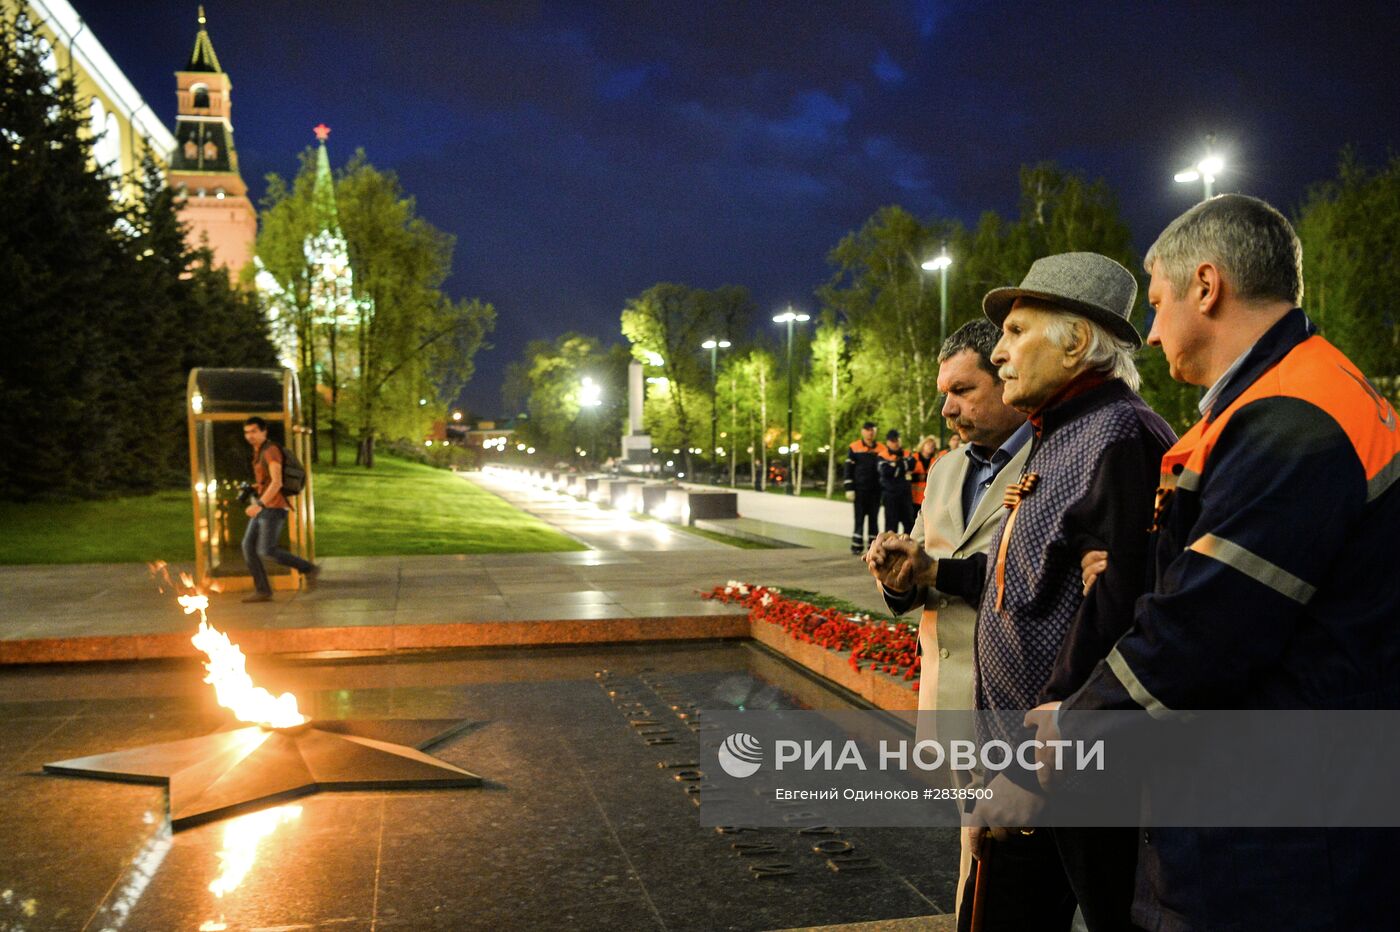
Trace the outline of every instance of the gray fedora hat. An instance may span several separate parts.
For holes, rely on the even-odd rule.
[[[1136,298],[1137,284],[1132,274],[1119,263],[1103,255],[1087,252],[1072,252],[1045,257],[1035,261],[1019,286],[996,288],[987,293],[983,301],[984,314],[998,327],[1002,325],[1016,299],[1024,297],[1044,300],[1102,325],[1111,333],[1139,348],[1143,339],[1129,320]]]

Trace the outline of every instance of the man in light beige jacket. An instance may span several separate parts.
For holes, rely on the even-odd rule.
[[[1002,330],[984,318],[960,327],[940,348],[937,386],[946,398],[941,414],[956,430],[962,444],[937,460],[929,472],[925,496],[910,537],[923,542],[926,551],[948,570],[984,576],[986,551],[1006,511],[1002,508],[1003,488],[1015,482],[1030,451],[1032,431],[1024,414],[1002,402],[1003,384],[990,360]],[[896,616],[922,606],[919,634],[921,672],[918,707],[920,711],[973,710],[974,646],[978,605],[927,587],[898,593],[880,585],[888,607]],[[874,541],[865,557],[877,582],[886,572],[883,541],[901,536],[886,532]],[[971,714],[958,734],[928,734],[928,716],[920,716],[917,739],[973,739]],[[962,837],[958,891],[962,890],[971,865],[971,850],[965,828]]]
[[[922,541],[927,552],[940,561],[964,559],[959,570],[983,576],[985,565],[982,559],[1002,518],[1002,489],[1015,481],[1029,452],[1032,432],[1024,414],[1002,403],[1003,386],[989,358],[1002,333],[988,320],[977,320],[964,325],[946,340],[939,353],[938,388],[946,397],[942,413],[964,443],[938,460],[929,472],[926,492],[911,538]],[[898,593],[881,586],[888,608],[901,615],[919,605],[923,609],[919,630],[921,669],[919,710],[973,709],[973,646],[978,606],[928,587]],[[884,541],[900,536],[886,532],[873,543],[866,557],[877,582],[884,573]]]

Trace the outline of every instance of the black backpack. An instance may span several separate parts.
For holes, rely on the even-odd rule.
[[[282,485],[280,491],[284,496],[295,496],[304,489],[307,475],[306,469],[299,459],[284,446],[269,439],[260,452],[260,458],[264,456],[268,445],[276,446],[282,452]]]

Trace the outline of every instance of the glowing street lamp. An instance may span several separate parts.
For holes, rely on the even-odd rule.
[[[811,317],[804,313],[797,313],[790,305],[785,312],[773,317],[774,323],[787,323],[787,360],[788,380],[787,435],[789,452],[788,495],[796,494],[794,473],[793,430],[794,384],[793,361],[793,322],[807,322]]]
[[[922,263],[922,269],[929,271],[937,271],[940,275],[940,338],[939,343],[940,349],[947,337],[948,315],[947,281],[948,269],[953,263],[944,243],[939,255]],[[940,416],[938,425],[940,446],[943,441],[944,427],[943,420]]]
[[[710,355],[712,378],[712,436],[710,446],[712,465],[719,464],[716,458],[717,438],[717,351],[721,348],[730,348],[731,341],[712,338],[701,343],[702,348],[710,350]]]
[[[1208,154],[1193,166],[1176,173],[1173,179],[1179,183],[1192,183],[1200,180],[1203,185],[1203,200],[1209,200],[1213,195],[1213,185],[1217,177],[1222,174],[1225,166],[1223,158],[1214,154]]]
[[[601,404],[601,386],[590,377],[585,376],[582,380],[579,396],[579,404],[583,407],[596,407]]]

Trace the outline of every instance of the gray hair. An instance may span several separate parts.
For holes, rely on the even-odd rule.
[[[1063,350],[1068,350],[1077,341],[1076,325],[1081,324],[1088,329],[1088,342],[1083,354],[1086,370],[1102,372],[1111,378],[1121,379],[1132,391],[1139,391],[1141,380],[1135,362],[1135,348],[1129,343],[1117,337],[1095,321],[1071,312],[1048,308],[1042,310],[1052,318],[1047,324],[1045,331],[1046,339]]]
[[[1219,267],[1244,301],[1285,300],[1299,306],[1303,297],[1302,246],[1290,223],[1279,211],[1261,199],[1238,194],[1225,194],[1197,204],[1169,224],[1145,255],[1144,266],[1149,275],[1158,261],[1175,297],[1184,293],[1198,265],[1209,262]]]
[[[1002,335],[1001,329],[986,318],[979,318],[966,323],[960,327],[943,342],[938,354],[938,362],[942,363],[964,351],[971,351],[977,354],[980,367],[998,381],[1001,381],[996,366],[990,361],[994,350]]]

